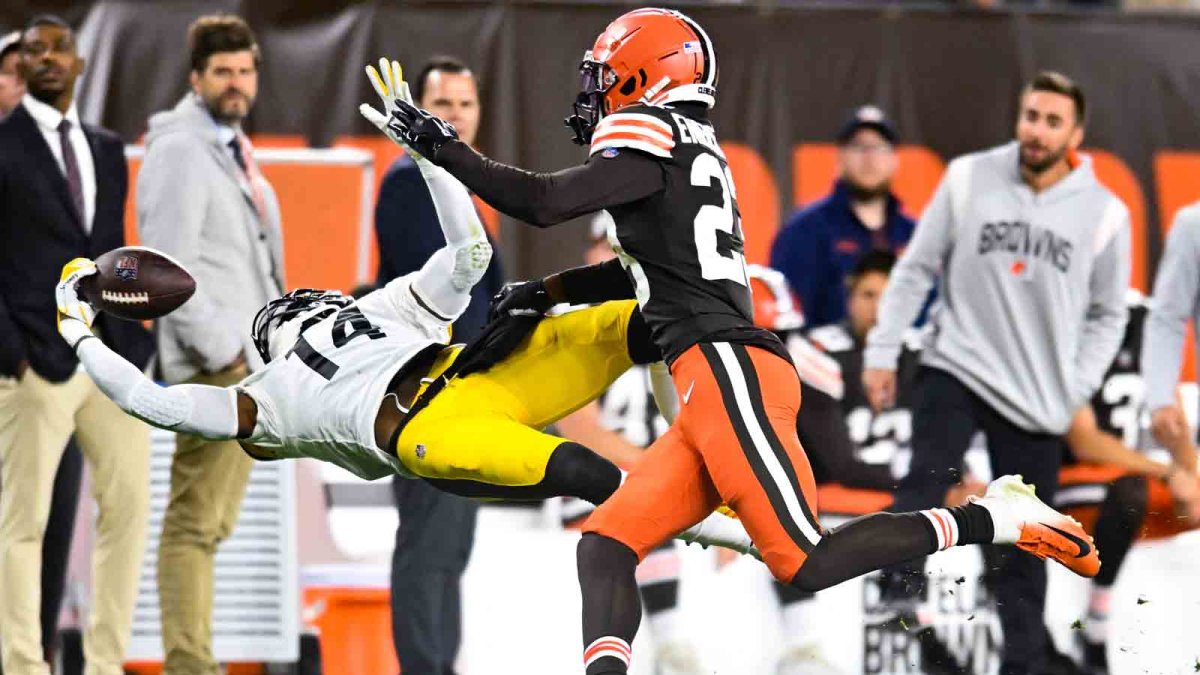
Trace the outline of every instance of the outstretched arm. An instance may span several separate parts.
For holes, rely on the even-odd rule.
[[[659,163],[636,150],[606,152],[594,157],[584,165],[552,173],[534,173],[499,163],[484,157],[459,140],[453,126],[414,105],[398,62],[381,59],[379,72],[372,66],[367,67],[368,78],[383,101],[383,113],[365,105],[360,106],[361,113],[394,141],[430,159],[447,170],[488,203],[504,213],[540,227],[551,226],[580,215],[636,201],[662,190],[665,182]]]
[[[531,172],[497,162],[482,155],[460,141],[451,141],[438,151],[436,161],[487,202],[505,214],[539,227],[548,227],[581,215],[643,199],[663,189],[664,179],[659,162],[634,150],[624,151],[612,157],[594,156],[585,164],[555,172]]]
[[[485,275],[492,256],[492,250],[469,194],[463,186],[444,170],[417,156],[416,161],[429,188],[447,244],[436,252],[415,275],[409,290],[423,307],[446,320],[451,321],[459,316],[470,303],[472,287]]]
[[[96,312],[86,301],[78,297],[77,287],[80,280],[96,272],[96,266],[90,259],[76,258],[65,265],[56,292],[59,332],[74,350],[86,371],[103,393],[127,413],[157,427],[218,440],[249,436],[254,426],[256,409],[248,397],[231,388],[189,384],[161,387],[150,380],[136,367],[114,352],[90,331]]]
[[[365,104],[360,107],[360,112],[387,136],[410,153],[428,187],[446,243],[444,247],[435,252],[411,281],[404,277],[388,284],[388,292],[395,302],[407,302],[409,294],[422,309],[448,324],[458,317],[469,305],[471,288],[484,276],[491,258],[492,250],[468,192],[455,178],[416,152],[389,126],[388,119],[400,103],[411,105],[411,96],[398,62],[381,59],[379,71],[372,66],[366,68],[368,78],[381,98],[384,109],[382,113]]]
[[[141,371],[110,349],[101,340],[84,338],[76,347],[76,353],[87,372],[103,393],[127,413],[159,428],[220,440],[248,437],[253,429],[253,405],[246,396],[231,388],[192,384],[185,384],[162,387],[148,379]],[[251,415],[243,426],[239,413],[240,407]]]

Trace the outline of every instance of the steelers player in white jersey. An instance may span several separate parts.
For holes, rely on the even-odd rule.
[[[470,497],[496,499],[539,499],[566,494],[600,504],[620,485],[620,470],[586,447],[539,431],[595,398],[634,363],[660,360],[634,301],[614,302],[549,318],[529,317],[529,332],[503,358],[472,369],[477,352],[486,352],[498,331],[486,331],[473,350],[450,345],[450,325],[469,303],[471,289],[489,265],[491,250],[467,189],[449,174],[413,153],[431,194],[447,242],[419,269],[358,300],[333,292],[301,288],[267,304],[254,320],[254,343],[267,365],[235,386],[179,385],[161,388],[93,337],[90,327],[96,311],[78,295],[78,281],[97,271],[94,262],[80,257],[66,264],[57,290],[59,330],[102,391],[128,413],[164,429],[216,439],[237,439],[247,453],[259,460],[306,457],[328,461],[368,480],[395,474],[427,480],[440,489]],[[684,539],[750,550],[748,536],[729,519],[718,515],[685,534]],[[372,77],[385,103],[408,92],[393,61]]]
[[[471,289],[487,268],[492,253],[468,191],[448,173],[421,158],[416,158],[434,202],[447,243],[420,268],[357,300],[336,292],[300,289],[266,305],[254,320],[255,344],[267,365],[232,388],[200,385],[158,386],[91,335],[92,308],[76,293],[79,280],[97,271],[93,261],[77,258],[66,265],[59,288],[60,330],[103,391],[127,412],[161,428],[212,438],[235,439],[257,460],[306,457],[329,461],[367,480],[396,474],[429,479],[441,488],[467,496],[537,498],[564,493],[599,502],[616,488],[621,478],[617,468],[585,448],[536,431],[596,396],[631,365],[625,335],[635,303],[615,303],[540,322],[527,341],[508,360],[470,378],[441,379],[461,352],[461,346],[449,346],[452,321],[468,306]],[[577,398],[537,396],[548,379],[570,377]],[[546,349],[578,338],[592,343],[583,349]],[[421,402],[419,416],[413,406],[435,382],[436,396]]]

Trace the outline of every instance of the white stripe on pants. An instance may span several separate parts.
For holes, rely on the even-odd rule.
[[[810,522],[804,512],[800,502],[804,499],[793,487],[783,467],[767,439],[751,404],[748,384],[730,343],[719,342],[713,344],[731,382],[737,405],[737,411],[727,411],[741,417],[754,444],[755,449],[774,482],[776,489],[782,497],[788,513],[797,528],[813,547],[818,545],[821,539],[821,535],[814,523]]]

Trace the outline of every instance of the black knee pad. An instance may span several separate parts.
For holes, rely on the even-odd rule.
[[[553,488],[560,494],[581,498],[593,504],[600,504],[614,492],[621,483],[620,471],[616,466],[583,445],[566,440],[554,450],[547,465],[543,484]]]

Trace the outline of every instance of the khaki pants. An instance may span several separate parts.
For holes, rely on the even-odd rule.
[[[149,428],[124,412],[102,394],[85,372],[77,372],[63,383],[50,383],[29,369],[21,380],[0,378],[0,464],[4,472],[0,503],[0,651],[6,675],[49,675],[50,670],[43,661],[40,619],[40,581],[42,538],[47,524],[54,477],[68,438],[74,432],[91,470],[93,495],[99,508],[92,562],[92,599],[83,641],[88,675],[120,675],[132,622],[147,524],[149,496]]]
[[[158,581],[165,660],[165,675],[216,675],[221,672],[213,656],[211,627],[214,589],[214,557],[219,543],[230,535],[237,520],[253,461],[235,441],[208,441],[198,437],[178,435],[172,464],[170,500],[165,513],[158,554]],[[223,386],[234,385],[247,375],[244,367],[211,375],[197,375],[189,383]]]

